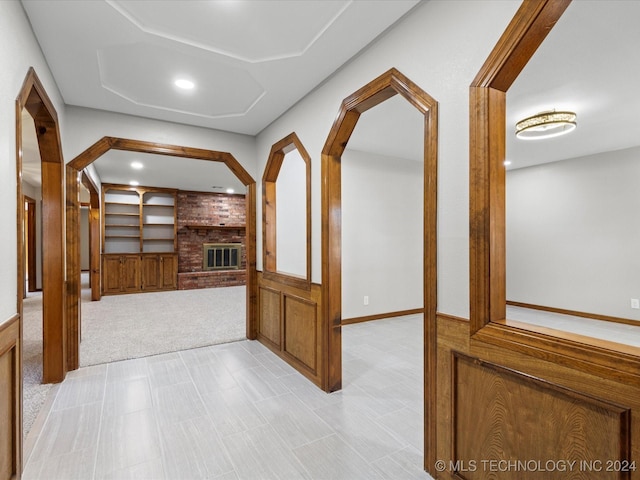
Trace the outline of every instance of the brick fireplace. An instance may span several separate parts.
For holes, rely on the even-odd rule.
[[[244,195],[195,192],[181,192],[177,194],[178,258],[178,289],[191,289],[245,285],[246,281],[246,204]],[[240,267],[237,269],[204,271],[203,266],[203,244],[237,244],[242,245]]]

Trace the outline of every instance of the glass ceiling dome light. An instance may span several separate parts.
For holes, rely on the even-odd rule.
[[[549,112],[543,112],[524,119],[516,123],[516,137],[525,140],[544,139],[566,134],[574,130],[577,125],[576,121],[577,115],[573,112],[566,111],[560,112],[553,111]]]

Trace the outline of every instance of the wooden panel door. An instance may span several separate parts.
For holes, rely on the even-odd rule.
[[[160,283],[161,279],[161,272],[160,257],[157,255],[142,255],[142,290],[149,291],[157,290],[162,288]]]
[[[177,289],[178,258],[176,254],[160,254],[160,271],[159,288],[164,289]]]
[[[129,293],[138,292],[141,290],[141,273],[140,265],[141,263],[139,255],[122,255],[122,290]]]
[[[119,293],[123,290],[122,289],[121,260],[121,255],[103,255],[103,295]]]

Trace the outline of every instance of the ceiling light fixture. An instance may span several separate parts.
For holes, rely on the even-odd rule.
[[[504,166],[508,166],[511,165],[511,161],[507,160],[504,161]]]
[[[130,164],[130,166],[134,169],[139,170],[143,168],[143,164],[142,163],[138,161],[135,161]]]
[[[234,189],[232,188],[227,188],[226,191],[226,193],[231,194],[235,193],[234,192]]]
[[[531,140],[549,138],[566,134],[574,130],[577,125],[576,120],[577,116],[576,113],[567,111],[558,112],[554,111],[542,112],[533,116],[524,119],[516,123],[516,134],[517,138],[525,140]]]
[[[129,183],[129,185],[134,186],[138,186],[139,184],[139,182],[134,180],[131,180]]]
[[[187,79],[181,78],[176,80],[175,79],[174,85],[179,88],[185,90],[191,90],[195,87],[195,83],[194,82]]]

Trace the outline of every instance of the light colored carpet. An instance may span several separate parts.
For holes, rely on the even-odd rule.
[[[246,338],[246,286],[231,287],[105,296],[98,302],[82,302],[82,339],[80,347],[80,365],[86,366],[229,342]]]
[[[23,302],[23,340],[22,344],[23,366],[23,437],[27,435],[52,386],[51,384],[42,384],[42,292],[28,293]]]
[[[246,290],[245,286],[107,296],[96,302],[91,301],[88,286],[88,274],[82,273],[81,315],[82,319],[82,339],[80,347],[80,365],[86,366],[177,351],[246,339]],[[31,428],[53,385],[42,385],[42,293],[28,293],[24,303],[23,344],[23,429],[25,437]]]

